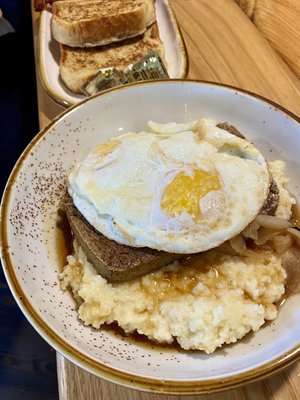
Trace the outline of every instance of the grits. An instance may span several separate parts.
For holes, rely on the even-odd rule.
[[[91,325],[95,328],[100,328],[102,324],[116,322],[127,334],[136,331],[152,340],[163,343],[171,343],[176,339],[182,348],[202,350],[210,354],[223,344],[233,343],[251,331],[257,331],[266,321],[277,318],[277,309],[275,303],[279,301],[285,290],[286,273],[281,264],[281,256],[269,250],[256,252],[249,250],[245,256],[225,254],[215,249],[198,254],[182,263],[176,262],[144,276],[127,282],[109,283],[99,275],[87,259],[79,245],[74,240],[74,253],[66,258],[68,262],[60,276],[62,289],[71,288],[78,305],[79,318],[87,325]],[[284,175],[284,163],[280,161],[269,163],[270,170],[278,185],[280,192],[280,201],[277,213],[282,218],[289,219],[291,212],[291,206],[294,201],[284,187],[287,181]]]
[[[275,304],[284,292],[285,272],[280,263],[280,257],[270,253],[261,254],[251,257],[232,256],[219,253],[214,250],[201,254],[195,266],[180,267],[177,262],[157,271],[131,281],[116,283],[109,283],[96,272],[81,249],[75,241],[75,256],[68,256],[68,264],[61,275],[63,289],[70,286],[74,294],[83,300],[79,307],[79,317],[86,324],[98,329],[102,324],[117,321],[127,334],[136,330],[150,339],[160,342],[171,343],[175,337],[183,349],[198,349],[210,353],[223,344],[235,342],[251,330],[256,331],[268,320],[276,318],[277,312]]]

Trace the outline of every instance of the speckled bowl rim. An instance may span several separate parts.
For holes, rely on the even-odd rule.
[[[34,145],[38,143],[57,122],[76,109],[98,97],[104,97],[115,91],[122,91],[132,86],[146,86],[156,84],[164,85],[185,84],[208,85],[222,88],[255,98],[287,116],[300,125],[300,118],[283,107],[264,97],[249,91],[240,89],[233,86],[206,81],[192,80],[170,79],[172,80],[160,80],[134,83],[111,89],[86,99],[64,111],[55,118],[34,137],[22,154],[15,165],[8,180],[1,203],[1,231],[0,235],[1,255],[4,273],[13,295],[18,305],[28,320],[42,337],[61,354],[77,365],[99,377],[120,385],[133,389],[164,394],[185,395],[203,394],[227,390],[265,378],[297,361],[300,357],[300,343],[285,353],[271,361],[245,372],[226,377],[202,380],[163,380],[134,375],[107,366],[100,362],[92,359],[79,351],[68,343],[52,330],[35,311],[29,300],[25,295],[16,277],[9,251],[9,246],[7,234],[8,214],[8,207],[12,190],[11,189],[15,178],[22,168],[23,162],[31,151]]]

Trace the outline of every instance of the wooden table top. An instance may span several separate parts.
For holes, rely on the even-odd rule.
[[[246,89],[264,96],[278,103],[294,113],[300,116],[300,81],[272,48],[233,0],[169,0],[172,6],[183,34],[188,53],[189,63],[189,69],[188,78],[219,82]],[[57,366],[60,400],[92,400],[96,399],[115,400],[127,399],[134,400],[179,400],[183,397],[151,394],[130,390],[117,385],[106,382],[84,371],[67,360],[57,353]],[[201,400],[296,400],[300,398],[300,362],[297,363],[265,380],[247,385],[230,391],[202,396]],[[64,109],[47,96],[41,87],[37,76],[38,86],[38,102],[40,127],[44,126]],[[32,11],[35,44],[38,30],[38,14]],[[188,399],[196,399],[197,396],[192,396]]]

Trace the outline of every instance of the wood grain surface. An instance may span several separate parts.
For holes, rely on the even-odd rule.
[[[300,116],[300,82],[290,69],[269,44],[233,0],[170,0],[184,37],[188,53],[190,66],[188,78],[218,82],[232,85],[258,93],[280,104]],[[179,400],[183,397],[152,394],[144,393],[124,388],[104,381],[84,371],[57,353],[57,362],[60,400],[121,400],[125,399],[134,400]],[[300,398],[300,364],[299,362],[265,380],[222,393],[218,393],[202,396],[201,400],[296,400]],[[64,109],[52,101],[42,90],[38,80],[38,91],[40,126],[43,126]],[[38,24],[38,15],[33,12],[33,24],[36,40]],[[200,397],[192,396],[188,399],[193,400]]]
[[[300,77],[300,2],[291,0],[234,0],[240,5],[243,10],[272,45],[291,68],[299,79]]]

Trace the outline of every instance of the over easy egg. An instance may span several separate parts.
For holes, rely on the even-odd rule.
[[[76,206],[92,226],[107,237],[120,243],[137,247],[145,246],[160,250],[179,253],[196,253],[213,248],[239,233],[257,216],[268,193],[270,176],[266,162],[261,154],[252,144],[217,127],[214,121],[203,119],[187,124],[168,123],[168,124],[147,123],[151,132],[127,133],[95,147],[80,164],[76,166],[69,176],[68,189]]]

